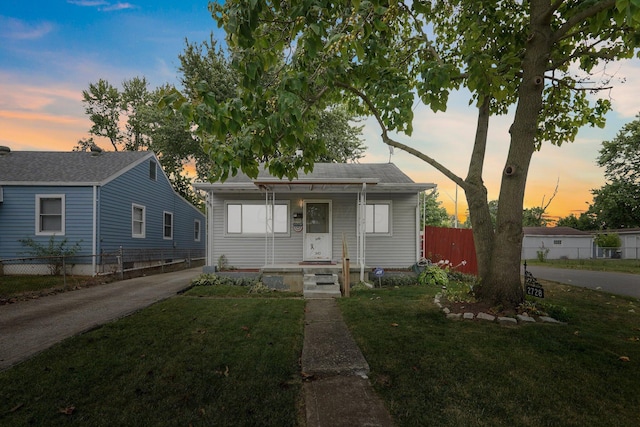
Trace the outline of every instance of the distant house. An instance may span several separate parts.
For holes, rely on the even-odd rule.
[[[47,245],[52,237],[57,243],[66,239],[68,247],[79,243],[80,249],[74,262],[74,274],[100,274],[102,256],[117,254],[120,248],[142,250],[194,250],[204,255],[205,243],[205,216],[195,207],[175,192],[159,164],[158,158],[151,152],[103,152],[99,150],[88,152],[60,152],[12,151],[6,147],[0,147],[0,260],[24,256],[28,249],[19,241],[30,238],[43,245]]]
[[[195,188],[207,192],[208,249],[207,264],[212,270],[223,255],[228,264],[237,268],[248,268],[294,272],[313,266],[329,266],[341,263],[344,243],[348,250],[352,266],[360,269],[410,267],[420,259],[420,222],[418,194],[427,189],[435,188],[435,184],[416,183],[393,164],[339,164],[317,163],[311,173],[300,172],[298,179],[278,179],[262,169],[255,180],[241,173],[221,183],[196,183]]]
[[[582,231],[569,227],[523,227],[522,259],[534,259],[538,258],[538,252],[546,253],[546,259],[559,259],[563,258],[572,259],[584,259],[593,257],[593,237],[591,233]]]
[[[623,259],[640,259],[640,228],[629,228],[625,229],[619,229],[603,230],[602,233],[612,234],[616,234],[620,237],[621,245],[619,249],[615,251],[616,255]],[[600,249],[598,252],[598,257],[610,256],[610,251]]]

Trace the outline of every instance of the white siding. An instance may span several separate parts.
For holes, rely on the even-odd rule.
[[[276,235],[274,247],[271,240],[261,236],[237,236],[229,235],[225,232],[226,222],[225,201],[265,201],[265,194],[240,193],[234,194],[210,193],[211,202],[209,216],[213,221],[210,237],[210,251],[209,262],[216,265],[220,255],[225,255],[229,265],[238,268],[259,268],[265,264],[265,250],[268,254],[267,263],[271,264],[272,256],[275,264],[297,264],[303,260],[303,232],[293,230],[293,213],[302,212],[301,201],[332,200],[332,252],[334,261],[340,262],[342,257],[342,237],[346,239],[352,264],[357,261],[357,194],[285,193],[275,195],[276,201],[289,201],[289,234],[280,236]],[[370,267],[408,267],[416,262],[416,207],[417,199],[415,194],[368,194],[367,202],[382,201],[391,201],[392,214],[391,234],[382,236],[366,236],[366,264]]]

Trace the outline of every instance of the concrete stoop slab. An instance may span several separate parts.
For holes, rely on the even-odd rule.
[[[362,378],[350,376],[335,376],[304,383],[303,388],[305,402],[307,427],[337,427],[374,426],[387,427],[393,426],[393,422],[381,399],[377,396],[368,380]]]

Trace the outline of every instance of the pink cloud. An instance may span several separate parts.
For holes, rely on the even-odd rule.
[[[54,29],[54,25],[49,22],[45,22],[33,24],[17,19],[8,17],[0,16],[0,38],[3,38],[15,40],[29,40],[42,38]]]

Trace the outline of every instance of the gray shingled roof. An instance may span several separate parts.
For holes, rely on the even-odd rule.
[[[330,193],[341,192],[354,193],[363,190],[363,184],[367,184],[366,192],[389,193],[400,192],[409,193],[418,192],[437,187],[431,183],[416,183],[393,164],[389,163],[372,164],[340,163],[316,163],[312,172],[306,174],[301,171],[298,178],[293,180],[281,179],[273,176],[267,171],[261,168],[258,176],[255,180],[248,177],[242,172],[233,177],[229,177],[224,183],[210,183],[198,182],[194,184],[197,189],[216,192],[259,192],[264,190],[280,192],[309,192]]]
[[[402,172],[398,167],[391,163],[371,164],[341,163],[316,163],[312,172],[306,174],[299,172],[299,180],[310,179],[316,180],[327,179],[378,179],[378,183],[414,183],[414,181]],[[248,182],[254,182],[243,173],[239,173],[234,177],[229,177],[225,182],[231,183]],[[276,179],[269,172],[261,168],[257,180],[272,179]]]
[[[12,151],[8,154],[0,155],[0,185],[15,184],[25,185],[36,184],[67,184],[71,185],[86,184],[98,184],[110,179],[147,157],[154,155],[150,152],[141,151],[137,152],[128,151],[118,152],[102,152],[98,154],[87,152],[51,152],[29,151]]]
[[[578,236],[589,236],[591,233],[575,229],[571,227],[523,227],[524,235],[549,236],[569,236],[573,235]]]

